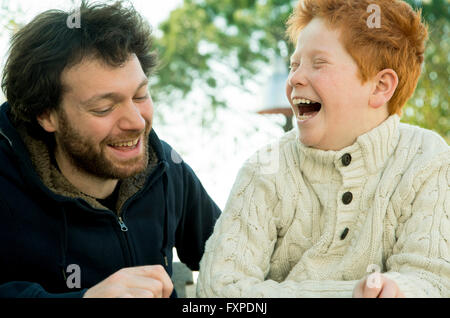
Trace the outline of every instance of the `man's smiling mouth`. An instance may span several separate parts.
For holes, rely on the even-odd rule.
[[[133,140],[125,141],[114,143],[109,144],[109,146],[116,148],[133,148],[137,145],[140,138],[140,137],[138,138]]]
[[[303,121],[308,119],[314,116],[320,111],[321,107],[321,103],[311,100],[310,99],[294,97],[292,100],[293,104],[298,107],[298,119]]]

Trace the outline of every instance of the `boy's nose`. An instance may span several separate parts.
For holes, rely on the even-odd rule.
[[[298,66],[295,70],[291,72],[288,78],[288,82],[291,87],[300,86],[298,85],[302,86],[306,85],[307,82],[304,70],[304,67],[300,66]]]

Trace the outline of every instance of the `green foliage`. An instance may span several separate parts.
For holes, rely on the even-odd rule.
[[[287,63],[293,48],[285,36],[285,23],[298,0],[185,0],[182,6],[172,12],[167,20],[160,25],[163,35],[155,40],[160,53],[162,63],[151,92],[156,100],[162,100],[169,104],[173,101],[179,101],[195,88],[199,88],[208,96],[210,101],[208,109],[213,111],[218,107],[225,107],[226,103],[218,94],[225,86],[238,85],[245,91],[244,84],[260,71],[261,67],[267,67],[274,56],[281,56]],[[449,0],[406,0],[413,6],[422,8],[424,17],[430,28],[430,36],[423,73],[414,96],[410,99],[404,109],[403,121],[434,130],[450,142],[449,95],[450,54],[449,45],[450,9]],[[234,73],[235,78],[224,75]],[[225,68],[227,72],[219,72]]]
[[[423,15],[429,26],[429,38],[425,55],[425,62],[419,82],[414,94],[408,101],[404,108],[402,121],[436,131],[450,144],[450,96],[449,92],[450,76],[450,5],[448,0],[434,0],[427,3],[422,3]],[[417,7],[417,4],[413,1],[407,1],[412,5]]]
[[[450,145],[450,112],[449,107],[450,99],[449,95],[450,53],[450,43],[448,40],[450,37],[450,23],[442,19],[430,26],[430,36],[426,51],[426,57],[422,74],[415,92],[412,97],[405,106],[402,121],[433,130],[439,133]]]
[[[212,107],[225,106],[224,101],[217,97],[217,90],[230,85],[239,85],[243,87],[245,81],[255,75],[260,69],[262,61],[266,66],[271,56],[275,54],[287,57],[288,53],[285,38],[285,22],[292,9],[293,2],[276,0],[259,1],[255,0],[185,0],[183,6],[171,12],[169,18],[159,26],[163,33],[162,37],[155,39],[161,58],[161,70],[157,75],[157,80],[153,88],[155,99],[164,101],[182,98],[188,94],[197,83],[210,98]],[[224,68],[238,78],[238,83],[222,74],[218,75],[216,70]]]

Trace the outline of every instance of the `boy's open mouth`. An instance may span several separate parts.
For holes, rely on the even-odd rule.
[[[319,112],[321,108],[321,104],[317,102],[308,99],[300,98],[293,98],[293,103],[298,107],[299,113],[298,119],[303,120],[301,121],[306,120],[313,117]]]

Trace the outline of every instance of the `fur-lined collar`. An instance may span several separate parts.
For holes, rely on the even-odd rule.
[[[17,130],[19,133],[30,154],[30,158],[33,165],[45,186],[49,188],[54,193],[60,195],[73,198],[80,198],[84,200],[94,208],[101,209],[107,209],[94,198],[85,194],[80,191],[66,179],[53,162],[52,158],[53,154],[50,153],[47,145],[41,140],[32,137],[24,126],[20,126]],[[122,180],[119,191],[116,206],[116,212],[120,215],[121,208],[127,199],[139,191],[144,185],[147,178],[152,170],[156,166],[158,159],[153,149],[149,144],[149,162],[146,170],[135,176]]]

